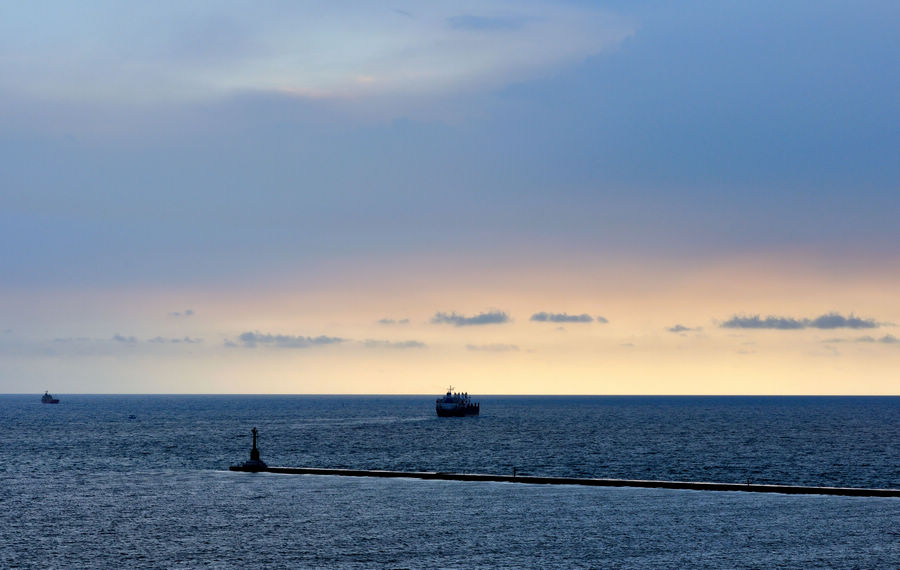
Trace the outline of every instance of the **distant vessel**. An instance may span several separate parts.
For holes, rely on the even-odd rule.
[[[459,417],[473,415],[479,415],[480,405],[472,401],[467,393],[454,393],[452,385],[443,397],[436,399],[436,412],[439,417]]]
[[[42,396],[41,401],[44,404],[58,404],[59,400],[50,395],[48,391],[45,391],[45,394]]]

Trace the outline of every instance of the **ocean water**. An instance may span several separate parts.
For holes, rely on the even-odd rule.
[[[97,396],[61,394],[59,406],[41,405],[37,396],[0,396],[0,568],[143,567],[445,568],[454,567],[735,568],[900,567],[900,499],[770,495],[739,493],[231,473],[226,467],[249,458],[250,427],[259,427],[261,456],[270,465],[498,473],[604,477],[900,488],[900,398],[670,397],[482,397],[480,417],[437,419],[432,396]]]

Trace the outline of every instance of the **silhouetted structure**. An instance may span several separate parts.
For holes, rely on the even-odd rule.
[[[232,465],[229,469],[233,471],[254,472],[265,471],[270,473],[391,478],[413,478],[431,480],[517,483],[534,484],[653,488],[711,491],[734,491],[767,493],[829,495],[869,497],[900,497],[900,489],[845,488],[766,484],[739,483],[609,479],[531,476],[521,476],[513,466],[513,476],[482,474],[436,472],[411,472],[380,470],[313,468],[268,467],[259,457],[257,442],[258,430],[254,427],[251,431],[253,438],[250,460],[241,465]]]
[[[229,467],[230,470],[235,471],[246,471],[253,472],[266,471],[268,468],[267,464],[260,459],[260,453],[257,444],[258,431],[256,427],[253,427],[251,431],[252,435],[252,448],[250,454],[250,459],[241,465],[234,465]]]
[[[436,412],[439,417],[459,417],[475,415],[479,415],[480,409],[480,405],[472,401],[467,393],[452,392],[453,388],[452,385],[448,390],[445,396],[436,400]]]

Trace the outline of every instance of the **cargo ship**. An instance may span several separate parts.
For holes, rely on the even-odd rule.
[[[443,397],[436,399],[436,412],[439,417],[459,417],[475,415],[479,415],[480,409],[480,405],[472,401],[467,393],[453,392],[453,387],[451,386]]]

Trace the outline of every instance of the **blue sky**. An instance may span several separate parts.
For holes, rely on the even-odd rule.
[[[532,281],[516,323],[537,312],[601,315],[644,285],[646,306],[662,303],[659,282],[688,282],[707,272],[734,284],[729,268],[742,268],[732,307],[712,305],[700,315],[694,298],[682,302],[698,320],[681,326],[708,330],[738,314],[810,319],[834,312],[889,323],[900,318],[900,307],[882,300],[898,257],[900,203],[899,8],[895,2],[611,3],[537,2],[432,2],[428,6],[358,2],[26,3],[0,7],[0,240],[6,335],[19,345],[52,339],[56,328],[97,329],[97,335],[160,337],[145,321],[77,315],[32,316],[18,307],[41,307],[40,295],[100,299],[104,290],[121,299],[173,299],[160,318],[222,294],[239,306],[285,291],[342,290],[348,277],[433,292],[433,306],[420,308],[423,324],[435,313],[479,314],[504,309],[502,291]],[[262,328],[221,306],[206,327],[232,342],[245,332],[304,338],[357,336],[335,331]],[[595,280],[628,271],[632,276],[591,306],[560,306]],[[483,278],[493,284],[477,297],[451,293]],[[628,329],[610,342],[626,346],[641,331]],[[783,292],[752,293],[759,278]],[[390,305],[389,286],[371,307]],[[15,361],[23,375],[38,363]],[[502,338],[484,340],[485,345],[512,346]]]

